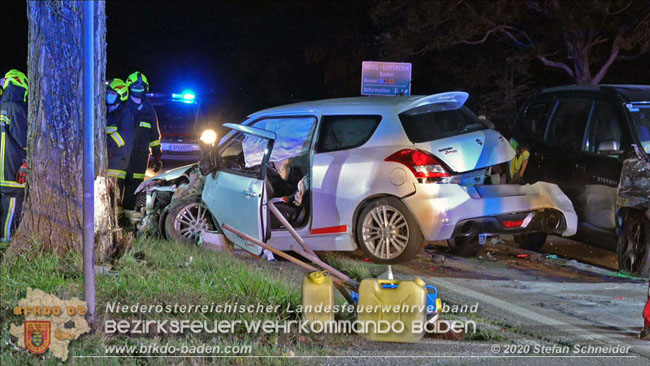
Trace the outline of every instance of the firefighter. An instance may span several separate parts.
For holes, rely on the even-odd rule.
[[[117,203],[118,207],[118,211],[122,211],[122,203],[125,184],[126,172],[132,149],[135,139],[136,130],[134,126],[135,122],[132,116],[124,107],[124,103],[128,98],[128,88],[125,82],[116,78],[106,81],[107,126],[106,130],[107,134],[108,166],[108,176],[117,180],[118,192]]]
[[[149,89],[149,84],[145,75],[137,71],[127,77],[126,83],[129,93],[129,97],[125,105],[135,118],[136,138],[132,150],[126,174],[126,185],[124,195],[123,206],[124,210],[133,210],[135,207],[135,190],[144,179],[149,162],[149,158],[150,152],[153,157],[151,164],[152,172],[158,172],[162,167],[162,153],[160,139],[160,134],[157,115],[155,109],[146,98],[146,93]]]
[[[0,220],[2,241],[9,241],[13,232],[18,225],[21,215],[27,169],[26,163],[27,137],[27,108],[28,80],[25,74],[12,68],[0,81],[4,90],[0,105],[0,183],[1,211]]]

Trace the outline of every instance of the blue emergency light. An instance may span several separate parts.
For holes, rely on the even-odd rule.
[[[195,101],[196,96],[194,92],[190,90],[186,90],[179,94],[175,94],[177,93],[172,94],[172,99],[181,101],[185,103],[194,103]]]

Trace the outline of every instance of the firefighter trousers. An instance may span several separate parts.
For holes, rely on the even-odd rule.
[[[149,154],[139,154],[133,153],[131,157],[124,182],[124,189],[122,205],[124,210],[135,210],[136,202],[135,192],[137,188],[144,180],[149,158]]]
[[[20,191],[4,191],[0,192],[1,197],[0,202],[1,208],[0,223],[2,226],[1,233],[2,241],[9,241],[14,233],[20,222],[24,195],[22,188]]]

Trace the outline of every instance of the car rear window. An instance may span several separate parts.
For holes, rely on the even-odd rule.
[[[352,116],[324,116],[322,119],[322,125],[319,136],[319,140],[317,150],[319,152],[327,152],[343,150],[354,148],[362,145],[369,140],[379,124],[382,116],[373,116],[354,115]]]
[[[427,108],[422,110],[425,112],[418,113],[419,108],[407,111],[399,115],[402,125],[410,141],[414,143],[426,142],[461,134],[486,129],[488,128],[477,116],[466,107],[461,107],[460,109],[452,110],[431,111]]]

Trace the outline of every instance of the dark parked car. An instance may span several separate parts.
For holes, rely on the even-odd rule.
[[[517,119],[512,135],[518,142],[527,145],[531,153],[524,179],[528,182],[545,181],[558,184],[573,203],[579,220],[577,240],[618,251],[620,269],[646,276],[650,267],[650,205],[650,177],[648,161],[650,150],[650,86],[626,85],[603,85],[599,86],[569,86],[546,89],[528,99]],[[529,249],[539,249],[544,243],[546,237],[540,237]]]

